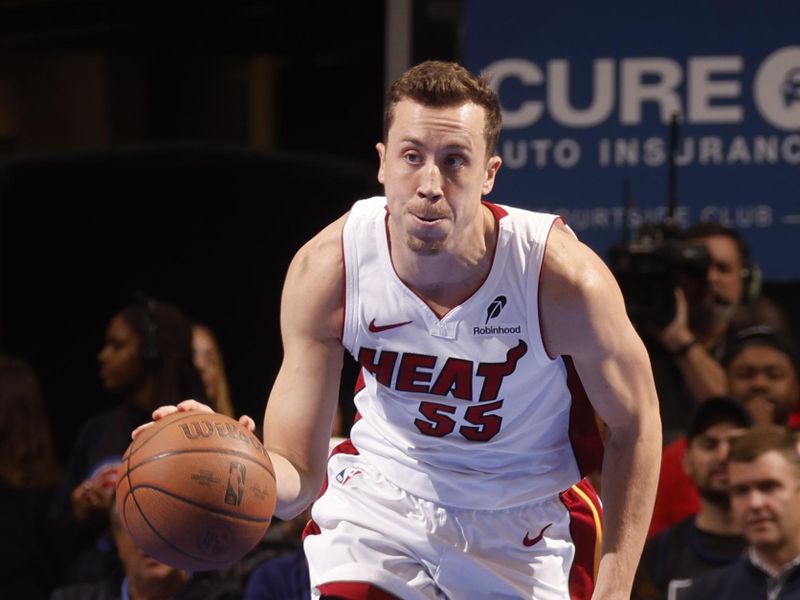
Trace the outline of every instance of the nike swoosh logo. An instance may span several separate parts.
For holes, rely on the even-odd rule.
[[[368,328],[370,332],[375,333],[381,332],[406,325],[414,322],[411,320],[403,322],[395,323],[384,325],[375,325],[375,318],[369,324]]]
[[[529,535],[529,531],[525,536],[523,540],[524,546],[529,547],[534,545],[541,541],[543,537],[544,533],[552,524],[552,523],[544,527],[541,531],[536,537],[532,539],[528,537]]]

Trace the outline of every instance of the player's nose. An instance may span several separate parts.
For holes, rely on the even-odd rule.
[[[420,178],[417,192],[422,197],[433,200],[437,199],[442,196],[443,177],[441,171],[435,162],[431,161],[422,169],[420,169]]]

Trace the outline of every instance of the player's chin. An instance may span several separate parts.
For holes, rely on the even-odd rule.
[[[429,255],[435,255],[441,253],[446,247],[447,237],[442,237],[425,235],[427,236],[415,235],[412,232],[407,238],[407,245],[411,251],[416,254],[424,256]]]

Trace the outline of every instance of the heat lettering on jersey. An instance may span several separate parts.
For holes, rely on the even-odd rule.
[[[437,437],[442,437],[453,433],[460,422],[465,423],[458,427],[458,432],[469,441],[486,442],[493,438],[501,429],[502,415],[491,413],[502,408],[504,400],[498,399],[503,379],[515,372],[518,361],[527,353],[527,346],[521,338],[516,346],[508,350],[505,361],[496,363],[484,362],[476,364],[472,361],[450,357],[446,359],[435,380],[433,376],[439,357],[413,353],[400,353],[363,347],[359,349],[358,360],[363,369],[373,374],[379,383],[402,392],[449,396],[462,400],[480,402],[467,408],[463,413],[454,406],[438,402],[420,401],[419,412],[423,418],[414,419],[414,424],[422,434]],[[473,377],[483,378],[478,398],[473,397]]]
[[[497,399],[504,378],[513,373],[519,360],[526,354],[528,348],[526,343],[520,339],[515,347],[508,349],[505,361],[496,363],[486,362],[479,362],[476,369],[474,362],[455,358],[447,358],[435,381],[431,384],[436,365],[440,357],[413,353],[400,353],[364,347],[359,348],[358,362],[367,371],[373,374],[380,384],[403,392],[432,394],[442,396],[452,395],[454,398],[473,401],[473,374],[483,379],[478,401],[485,402]],[[399,359],[399,367],[395,371]]]

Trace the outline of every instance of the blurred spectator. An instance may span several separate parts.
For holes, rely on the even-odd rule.
[[[747,406],[757,424],[786,424],[792,429],[800,428],[800,355],[796,346],[790,338],[774,332],[768,327],[761,326],[748,328],[736,334],[723,360],[731,393]]]
[[[687,431],[688,444],[683,459],[683,467],[689,479],[699,491],[700,509],[697,514],[667,529],[647,542],[637,574],[634,598],[641,600],[675,600],[680,589],[688,586],[688,580],[696,576],[734,561],[746,546],[731,515],[727,473],[727,464],[731,440],[745,433],[752,424],[751,416],[741,404],[729,398],[719,397],[698,405]]]
[[[187,571],[175,568],[160,562],[146,554],[137,546],[125,529],[112,501],[110,509],[111,530],[119,558],[123,567],[123,577],[107,577],[98,582],[77,584],[60,588],[53,593],[52,600],[196,600],[239,600],[242,596],[241,591],[227,584],[215,581],[209,576],[202,574],[195,575]]]
[[[45,520],[51,496],[60,479],[60,470],[56,460],[48,415],[36,376],[28,364],[21,359],[0,355],[0,598],[22,598],[35,600],[49,597],[51,586],[54,582],[54,567],[50,541]]]
[[[104,388],[120,400],[115,406],[86,420],[75,440],[68,467],[66,483],[55,502],[51,516],[54,529],[58,532],[60,549],[65,565],[65,580],[69,583],[95,580],[119,567],[108,530],[107,518],[116,477],[116,470],[122,455],[131,441],[131,431],[137,426],[150,420],[152,411],[158,406],[177,403],[186,398],[205,399],[204,387],[192,362],[191,324],[179,310],[167,304],[150,299],[142,299],[114,316],[108,324],[105,344],[99,354],[100,374]]]
[[[733,517],[749,546],[747,552],[731,565],[698,577],[680,598],[684,600],[785,600],[800,598],[800,457],[794,436],[784,428],[772,426],[756,428],[733,441],[729,461],[729,479]]]
[[[745,405],[756,424],[775,424],[797,428],[800,423],[798,408],[800,404],[800,363],[796,346],[785,336],[773,333],[766,327],[757,327],[741,331],[734,336],[723,359],[731,397]],[[700,507],[700,498],[696,488],[688,478],[681,467],[686,446],[685,437],[666,445],[663,453],[661,470],[655,508],[650,530],[650,536],[696,513]]]
[[[200,324],[194,324],[192,332],[192,343],[194,364],[201,376],[209,405],[217,412],[221,413],[233,418],[235,414],[231,398],[222,355],[218,342],[212,331],[207,326]]]
[[[769,319],[771,325],[786,326],[787,321],[777,306],[760,297],[759,279],[756,268],[749,263],[749,249],[738,232],[719,223],[703,222],[688,229],[683,235],[686,241],[703,245],[710,259],[705,289],[694,289],[688,294],[682,286],[675,289],[676,310],[673,320],[647,339],[661,404],[661,412],[666,444],[676,438],[683,430],[692,405],[713,396],[725,395],[728,391],[725,372],[720,361],[724,355],[728,339],[735,331],[738,313],[740,323],[761,324],[753,320],[760,318]]]
[[[245,590],[245,600],[304,600],[311,597],[309,571],[301,541],[301,535],[306,524],[310,518],[311,510],[309,509],[294,519],[276,524],[277,536],[288,544],[289,550],[264,561],[254,569],[248,580]]]
[[[277,543],[286,545],[285,549],[277,555],[265,558],[251,571],[245,590],[245,600],[303,600],[311,596],[309,569],[302,545],[305,530],[313,531],[314,526],[311,522],[311,507],[290,521],[276,522],[267,534],[274,550]],[[339,444],[350,444],[342,436],[344,432],[341,407],[338,407],[335,416],[328,450],[333,453]]]

